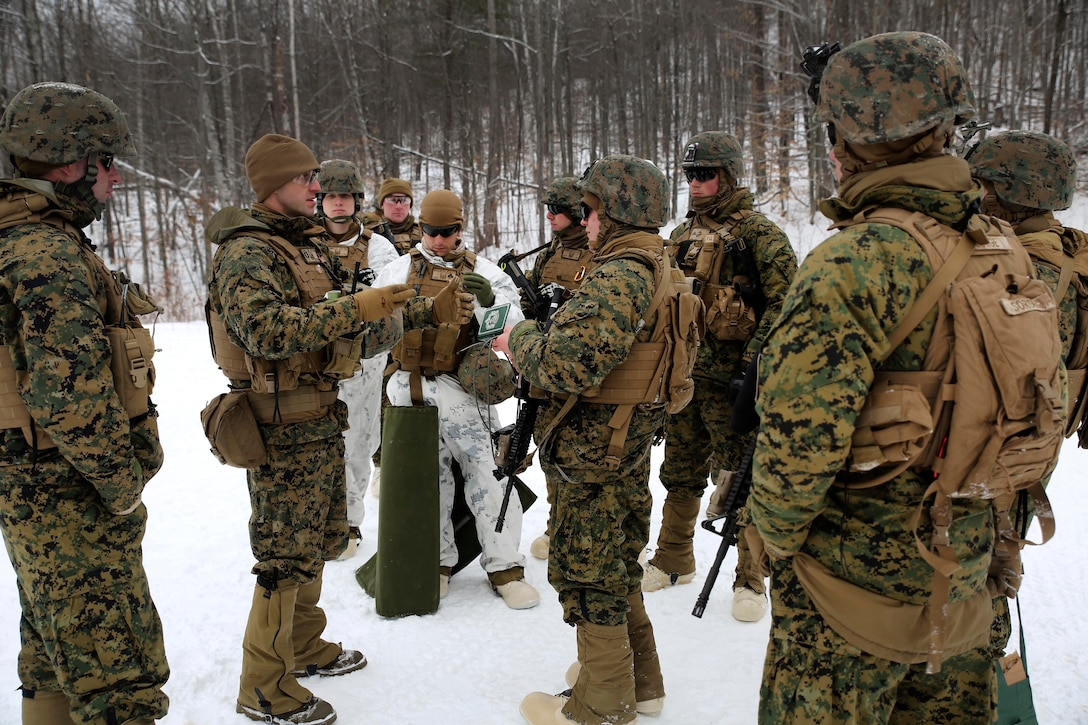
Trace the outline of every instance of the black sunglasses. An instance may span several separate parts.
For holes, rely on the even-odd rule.
[[[588,219],[593,210],[589,205],[584,202],[579,202],[579,210],[581,214],[582,219]]]
[[[572,211],[568,207],[556,204],[545,204],[546,208],[548,212],[554,215],[561,215],[561,214],[570,216]]]
[[[111,170],[114,162],[114,155],[110,154],[99,154],[98,159],[102,166],[104,170],[108,171]]]
[[[711,168],[701,167],[699,168],[685,169],[684,172],[686,178],[689,183],[695,180],[702,182],[706,182],[717,177],[717,168]]]
[[[450,225],[442,227],[436,227],[425,223],[421,225],[423,233],[428,236],[435,237],[449,237],[458,233],[461,227],[457,224]]]

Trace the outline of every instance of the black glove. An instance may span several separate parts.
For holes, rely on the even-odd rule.
[[[371,287],[376,279],[376,275],[372,268],[367,267],[359,270],[355,275],[355,281],[356,285]]]

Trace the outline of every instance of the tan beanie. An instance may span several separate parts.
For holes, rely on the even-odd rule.
[[[380,186],[376,201],[377,206],[380,208],[386,197],[395,194],[403,194],[407,196],[411,199],[413,197],[412,188],[409,182],[405,180],[397,178],[386,178]]]
[[[276,190],[299,175],[318,170],[320,166],[312,151],[303,143],[287,136],[276,134],[266,134],[251,145],[246,153],[245,162],[246,174],[258,202],[264,201]]]
[[[463,226],[462,204],[460,198],[450,190],[444,189],[440,189],[429,192],[423,199],[420,208],[420,222],[435,227],[444,227],[456,224]]]

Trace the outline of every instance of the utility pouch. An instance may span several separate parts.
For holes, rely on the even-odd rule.
[[[706,306],[705,320],[706,328],[713,337],[719,340],[746,341],[752,339],[758,324],[756,310],[745,302],[739,290],[739,282],[747,278],[737,277],[733,285],[721,286],[708,284],[704,289],[703,296]]]
[[[300,375],[302,371],[303,355],[297,354],[281,360],[269,360],[253,357],[249,355],[245,356],[246,367],[250,374],[251,383],[253,392],[260,393],[271,393],[289,391],[297,388]]]
[[[919,457],[933,432],[932,405],[921,386],[882,379],[879,372],[865,404],[859,414],[852,438],[848,469],[851,473],[867,473],[882,466],[906,463]],[[940,381],[938,376],[931,376],[935,394]]]
[[[227,392],[217,396],[201,411],[201,421],[213,453],[224,465],[253,470],[267,462],[267,452],[255,417],[249,402],[247,390]]]
[[[154,347],[150,332],[146,327],[116,327],[108,326],[106,331],[111,347],[111,369],[116,391],[129,418],[135,418],[147,413],[149,408],[149,399],[154,383],[154,368],[152,362]]]
[[[324,370],[325,374],[340,379],[346,379],[351,377],[357,372],[361,370],[361,362],[363,342],[362,335],[341,336],[328,345],[329,361]]]

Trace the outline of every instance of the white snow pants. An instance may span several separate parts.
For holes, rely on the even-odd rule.
[[[457,460],[464,476],[466,501],[475,518],[476,532],[482,548],[480,564],[487,573],[501,572],[516,566],[523,567],[526,559],[518,551],[522,527],[522,508],[516,492],[512,492],[501,533],[496,533],[495,528],[503,497],[505,482],[496,479],[493,472],[495,467],[490,432],[500,427],[496,409],[479,403],[451,375],[439,375],[433,380],[421,379],[424,404],[438,407],[439,423],[439,486],[442,517],[440,566],[454,566],[458,559],[451,516],[455,493],[455,482],[451,467],[453,458]],[[391,377],[387,387],[387,394],[393,406],[411,406],[410,373],[398,370]],[[395,465],[395,461],[387,461],[383,449],[383,465]]]
[[[372,470],[372,456],[380,445],[381,435],[381,385],[387,358],[385,353],[362,361],[362,370],[353,377],[339,383],[340,397],[348,406],[350,428],[344,433],[345,447],[347,491],[347,516],[350,527],[361,527],[365,513],[364,501]]]

